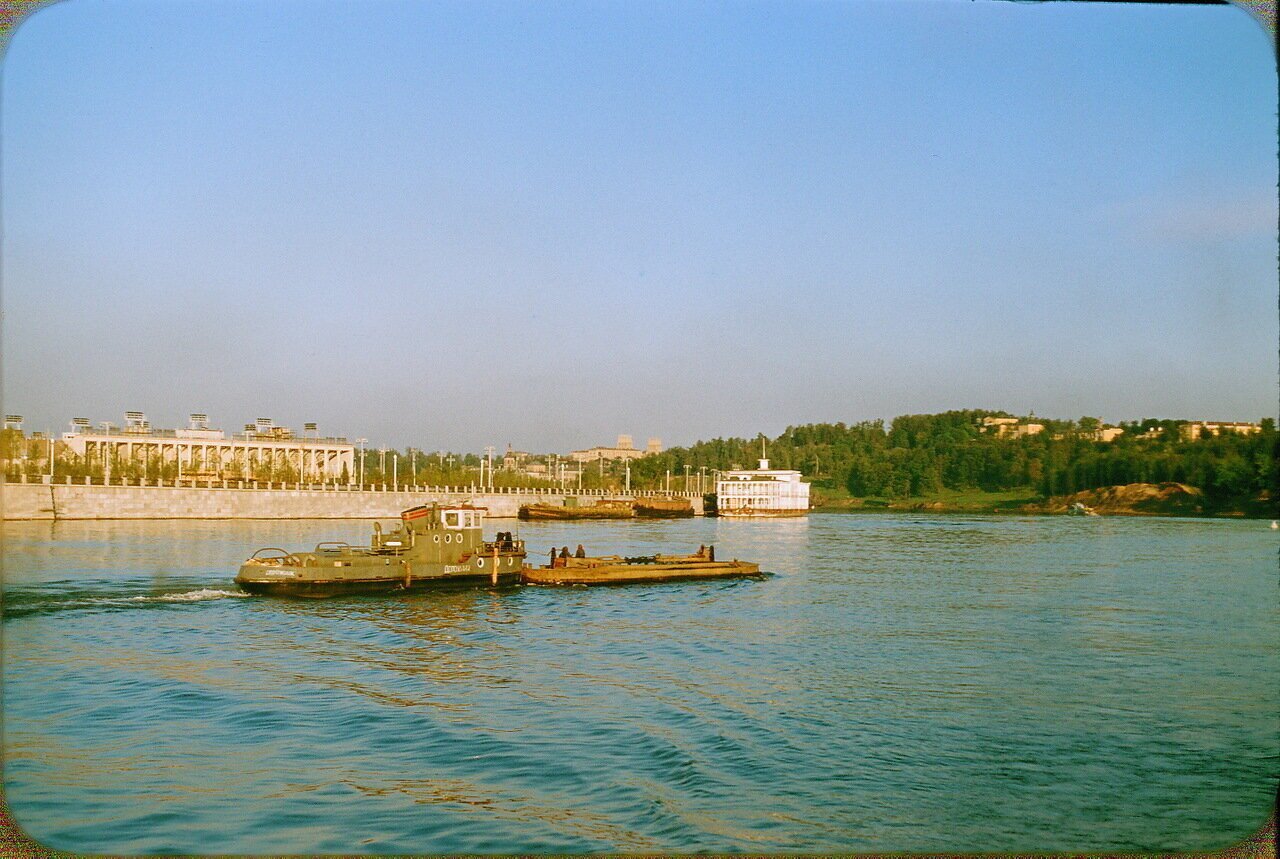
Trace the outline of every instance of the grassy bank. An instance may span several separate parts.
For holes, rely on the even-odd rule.
[[[1280,518],[1280,507],[1270,495],[1224,500],[1206,498],[1199,490],[1177,484],[1133,484],[1085,491],[1069,496],[1045,497],[1030,487],[995,492],[942,490],[932,494],[905,498],[853,497],[828,488],[815,491],[815,509],[827,512],[924,512],[978,514],[1036,514],[1061,515],[1072,504],[1077,501],[1106,515],[1184,516],[1207,517]]]
[[[1022,506],[1044,501],[1043,497],[1030,487],[994,492],[976,490],[942,490],[928,495],[903,498],[874,497],[858,498],[828,490],[821,490],[815,499],[816,509],[829,512],[888,512],[917,511],[984,514],[1017,513]]]

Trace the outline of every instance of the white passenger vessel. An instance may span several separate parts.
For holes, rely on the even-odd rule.
[[[769,460],[761,457],[758,470],[735,470],[723,472],[717,482],[716,503],[717,515],[725,517],[750,518],[791,517],[807,515],[810,509],[809,484],[803,482],[799,471],[769,468]]]

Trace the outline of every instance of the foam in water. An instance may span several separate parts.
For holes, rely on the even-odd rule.
[[[205,588],[179,593],[157,595],[128,597],[124,601],[161,602],[187,602],[227,598],[247,597],[251,595],[242,591],[230,591]]]

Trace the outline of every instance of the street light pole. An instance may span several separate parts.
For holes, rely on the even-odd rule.
[[[358,478],[361,491],[364,491],[364,473],[365,451],[364,445],[369,441],[365,438],[359,438],[355,441],[360,445],[360,460],[358,464]]]
[[[393,485],[398,492],[398,452],[393,452]]]

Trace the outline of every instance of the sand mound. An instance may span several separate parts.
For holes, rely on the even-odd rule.
[[[1203,494],[1199,488],[1171,482],[1158,484],[1140,483],[1105,487],[1083,491],[1064,496],[1056,496],[1034,507],[1041,512],[1052,513],[1064,513],[1075,504],[1082,504],[1100,514],[1126,515],[1196,513],[1202,508]]]

